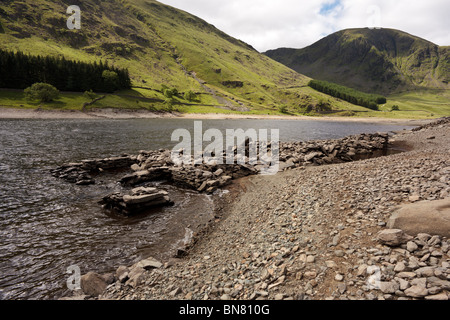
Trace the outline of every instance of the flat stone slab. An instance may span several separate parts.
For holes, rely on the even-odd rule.
[[[402,230],[408,234],[414,236],[420,233],[425,233],[443,236],[449,238],[450,236],[450,198],[445,198],[447,199],[432,201],[423,201],[405,205],[396,210],[390,218],[387,225],[389,228]]]
[[[168,193],[164,191],[159,191],[159,192],[151,194],[135,195],[125,195],[123,196],[123,200],[127,205],[130,204],[130,205],[135,204],[141,204],[148,203],[155,200],[158,200],[166,195],[168,195]]]

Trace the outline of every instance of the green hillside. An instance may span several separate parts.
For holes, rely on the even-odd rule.
[[[50,1],[40,0],[7,1],[0,2],[0,49],[19,50],[27,54],[63,56],[67,59],[86,61],[106,61],[111,65],[128,69],[134,90],[126,93],[127,97],[136,95],[142,98],[165,100],[160,91],[161,86],[176,87],[180,93],[191,90],[198,94],[197,110],[204,108],[210,113],[211,107],[218,106],[221,110],[266,113],[278,112],[279,105],[300,106],[317,103],[317,99],[301,93],[310,79],[259,53],[250,46],[225,34],[203,20],[185,12],[152,0],[71,1],[70,4],[79,5],[81,10],[81,30],[70,30],[66,27],[68,2],[61,0]],[[187,106],[179,106],[185,110]]]
[[[334,33],[303,49],[296,49],[282,48],[265,52],[266,55],[301,73],[316,79],[334,82],[370,93],[389,94],[410,90],[435,88],[444,89],[449,89],[450,71],[450,47],[440,47],[428,41],[401,31],[390,29],[365,29],[348,29]]]
[[[334,115],[406,117],[411,116],[430,117],[448,113],[450,105],[439,97],[433,97],[425,107],[417,98],[409,105],[407,95],[396,97],[401,110],[394,112],[387,112],[392,101],[381,107],[382,112],[367,109],[317,91],[307,86],[311,78],[291,69],[295,67],[283,60],[289,67],[258,52],[249,45],[224,33],[205,21],[188,13],[152,0],[72,0],[24,0],[20,1],[2,0],[0,4],[0,50],[18,51],[35,56],[63,58],[67,60],[101,63],[129,71],[132,88],[111,93],[94,103],[81,92],[63,92],[57,101],[42,103],[26,100],[22,90],[0,89],[0,106],[5,107],[56,109],[116,108],[145,109],[153,111],[176,111],[190,113],[222,113],[316,115],[321,114]],[[372,73],[372,80],[354,74],[355,51],[362,51],[360,44],[369,41],[355,30],[346,36],[347,45],[342,47],[337,57],[332,54],[338,39],[324,41],[320,46],[312,45],[306,56],[312,70],[314,66],[324,74],[341,75],[340,80],[351,79],[353,84],[359,84],[366,88],[393,86],[397,89],[429,84],[438,87],[446,87],[449,71],[448,62],[449,47],[437,48],[432,44],[419,39],[397,43],[397,52],[405,52],[417,47],[408,57],[391,53],[397,60],[395,70],[411,70],[412,57],[421,62],[418,69],[423,71],[421,77],[410,77],[411,83],[398,78],[389,66],[390,60],[386,60],[387,53],[375,46],[364,56],[372,62],[369,69]],[[69,16],[66,12],[68,5],[78,5],[81,10],[81,29],[69,30],[66,25]],[[169,99],[162,93],[163,86],[176,89],[180,94]],[[186,100],[183,94],[190,91],[195,93],[195,99]],[[279,60],[288,49],[280,49],[274,58]],[[438,101],[439,109],[431,108],[430,101]],[[427,73],[429,63],[434,66],[433,73]],[[423,49],[423,42],[429,46],[429,51]],[[425,111],[410,113],[423,107]],[[323,45],[329,49],[325,55]],[[436,51],[440,59],[433,58]],[[389,42],[386,37],[379,40]],[[312,61],[316,57],[323,57],[316,61]],[[313,78],[321,79],[316,73]],[[331,80],[340,84],[346,82]],[[97,93],[100,98],[105,93]]]

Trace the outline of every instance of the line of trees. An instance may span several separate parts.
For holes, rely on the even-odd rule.
[[[24,89],[35,83],[47,83],[52,85],[62,91],[69,91],[82,92],[90,90],[97,92],[111,92],[122,89],[127,89],[131,87],[131,81],[129,75],[128,70],[109,66],[107,62],[94,62],[92,63],[68,60],[63,57],[45,56],[36,55],[38,56],[28,55],[21,52],[4,51],[0,49],[0,88]]]
[[[307,85],[318,91],[346,101],[356,105],[358,105],[374,110],[378,110],[378,104],[386,104],[386,98],[380,95],[372,94],[365,93],[357,90],[333,83],[325,81],[317,80],[311,80]]]

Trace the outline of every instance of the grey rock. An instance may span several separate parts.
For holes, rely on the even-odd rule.
[[[377,236],[377,237],[380,242],[389,246],[398,246],[406,242],[411,239],[412,239],[412,237],[404,233],[404,231],[399,229],[387,229],[380,231]]]
[[[406,267],[404,263],[404,262],[401,261],[399,262],[395,265],[394,270],[396,272],[400,272],[404,271]]]
[[[445,199],[432,201],[423,201],[403,206],[394,213],[389,220],[388,225],[389,228],[395,228],[404,230],[407,233],[411,235],[416,235],[422,233],[426,233],[448,237],[450,237],[450,197]]]
[[[429,277],[434,276],[434,272],[435,268],[433,267],[423,267],[416,270],[415,269],[415,273],[420,277],[424,276],[425,277]]]
[[[410,283],[408,281],[401,278],[396,278],[397,282],[398,281],[400,288],[400,290],[404,291],[405,290],[410,287]]]
[[[100,274],[93,272],[88,272],[88,273],[82,276],[80,280],[81,289],[86,295],[96,297],[103,293],[107,286],[107,282],[105,280]]]
[[[445,301],[449,300],[447,293],[443,292],[441,292],[441,293],[433,295],[426,296],[425,299],[426,300],[434,300]]]
[[[386,293],[395,293],[400,287],[398,283],[394,280],[390,281],[383,281],[379,282],[379,288],[381,292]]]
[[[428,290],[425,288],[421,286],[414,285],[404,291],[405,295],[409,297],[418,298],[422,298],[428,295]]]
[[[144,269],[147,270],[154,268],[160,268],[164,265],[159,261],[151,257],[139,261],[136,265],[136,267],[139,267]]]
[[[431,287],[437,286],[445,290],[450,290],[450,281],[447,280],[443,280],[436,277],[428,277],[427,280],[428,285]]]
[[[125,283],[129,278],[129,268],[125,266],[119,266],[116,271],[116,278],[120,281],[118,282]]]
[[[123,201],[127,204],[136,204],[147,203],[159,198],[163,195],[159,193],[154,193],[156,194],[151,194],[145,195],[147,194],[141,195],[124,195],[123,197]]]
[[[143,275],[145,271],[146,270],[140,267],[135,267],[131,269],[128,275],[129,277],[125,284],[134,288],[138,287],[141,283],[143,278]]]
[[[413,241],[408,241],[407,244],[407,249],[409,252],[413,252],[418,249],[418,245]]]
[[[176,288],[172,290],[169,294],[170,297],[174,297],[181,293],[182,293],[182,289],[180,287],[176,287]]]

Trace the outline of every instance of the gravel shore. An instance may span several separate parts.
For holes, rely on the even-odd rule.
[[[207,299],[236,300],[296,300],[361,299],[365,300],[420,299],[448,300],[450,288],[449,250],[450,240],[443,236],[419,234],[396,246],[383,244],[377,237],[380,231],[387,229],[386,223],[393,212],[399,205],[424,200],[436,200],[450,198],[450,122],[413,131],[397,133],[393,138],[393,144],[409,151],[384,157],[346,163],[290,169],[273,176],[253,176],[240,179],[227,188],[229,192],[215,198],[215,219],[204,233],[195,235],[195,242],[184,256],[159,263],[150,262],[150,267],[133,268],[124,266],[118,269],[114,280],[98,298],[118,300],[140,299],[153,300],[177,299],[198,300]]]
[[[122,109],[109,108],[93,109],[88,111],[70,110],[25,109],[0,106],[0,119],[141,119],[164,118],[177,118],[202,120],[215,119],[261,119],[284,120],[326,121],[348,122],[384,123],[389,124],[401,124],[414,126],[429,123],[433,119],[399,119],[378,117],[380,118],[370,117],[366,118],[360,117],[301,116],[280,115],[234,114],[209,113],[207,114],[185,113],[158,113],[146,110]]]

